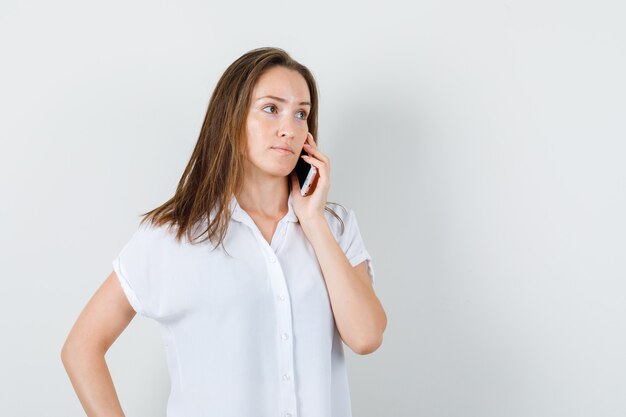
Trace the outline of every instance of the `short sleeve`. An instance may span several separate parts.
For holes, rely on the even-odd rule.
[[[336,213],[341,217],[344,224],[343,234],[339,224],[336,234],[337,242],[343,250],[351,265],[355,266],[366,260],[367,269],[372,285],[375,285],[375,274],[370,254],[367,250],[363,241],[355,214],[353,210],[349,208],[337,207]]]
[[[158,264],[159,253],[158,233],[149,226],[141,224],[124,246],[118,255],[112,262],[113,267],[122,288],[132,308],[140,315],[151,318],[155,317],[155,304],[160,290]]]

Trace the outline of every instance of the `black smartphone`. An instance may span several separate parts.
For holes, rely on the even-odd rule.
[[[299,157],[295,169],[296,173],[299,183],[302,196],[305,196],[314,191],[314,181],[317,175],[317,168],[305,161],[303,158]],[[308,155],[303,148],[300,155]]]

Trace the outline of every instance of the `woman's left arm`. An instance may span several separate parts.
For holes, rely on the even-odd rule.
[[[328,157],[320,151],[311,134],[308,132],[304,148],[309,155],[303,159],[316,167],[319,175],[313,193],[306,197],[301,197],[299,184],[295,174],[291,174],[293,205],[302,228],[314,249],[325,280],[337,329],[343,341],[357,354],[368,354],[373,352],[381,345],[384,331],[387,324],[387,318],[381,303],[375,293],[368,274],[365,261],[353,267],[334,236],[324,216],[324,212],[330,185],[330,162]]]
[[[336,325],[342,339],[355,353],[363,355],[374,352],[382,343],[383,333],[387,324],[387,318],[381,303],[374,291],[366,267],[366,260],[356,266],[352,266],[333,235],[325,218],[322,217],[301,222],[301,226],[314,249],[326,283]]]

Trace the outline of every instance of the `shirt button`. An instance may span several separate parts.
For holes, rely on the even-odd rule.
[[[276,263],[276,258],[273,256],[272,256],[269,258],[270,262],[274,263],[275,261]]]
[[[283,332],[282,337],[283,340],[287,340],[289,337],[290,336],[286,333],[284,333]]]
[[[292,417],[292,414],[288,412],[283,416],[288,417]]]
[[[281,230],[281,234],[284,235],[286,234],[286,227]]]
[[[283,295],[279,295],[279,299],[282,301],[284,301],[286,297]]]
[[[283,376],[283,380],[288,381],[290,378],[291,377],[287,374],[284,374]]]

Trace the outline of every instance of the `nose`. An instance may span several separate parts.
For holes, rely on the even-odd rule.
[[[294,123],[296,122],[289,120],[284,120],[281,124],[279,128],[279,136],[284,137],[291,139],[295,137],[296,127],[295,129]]]

